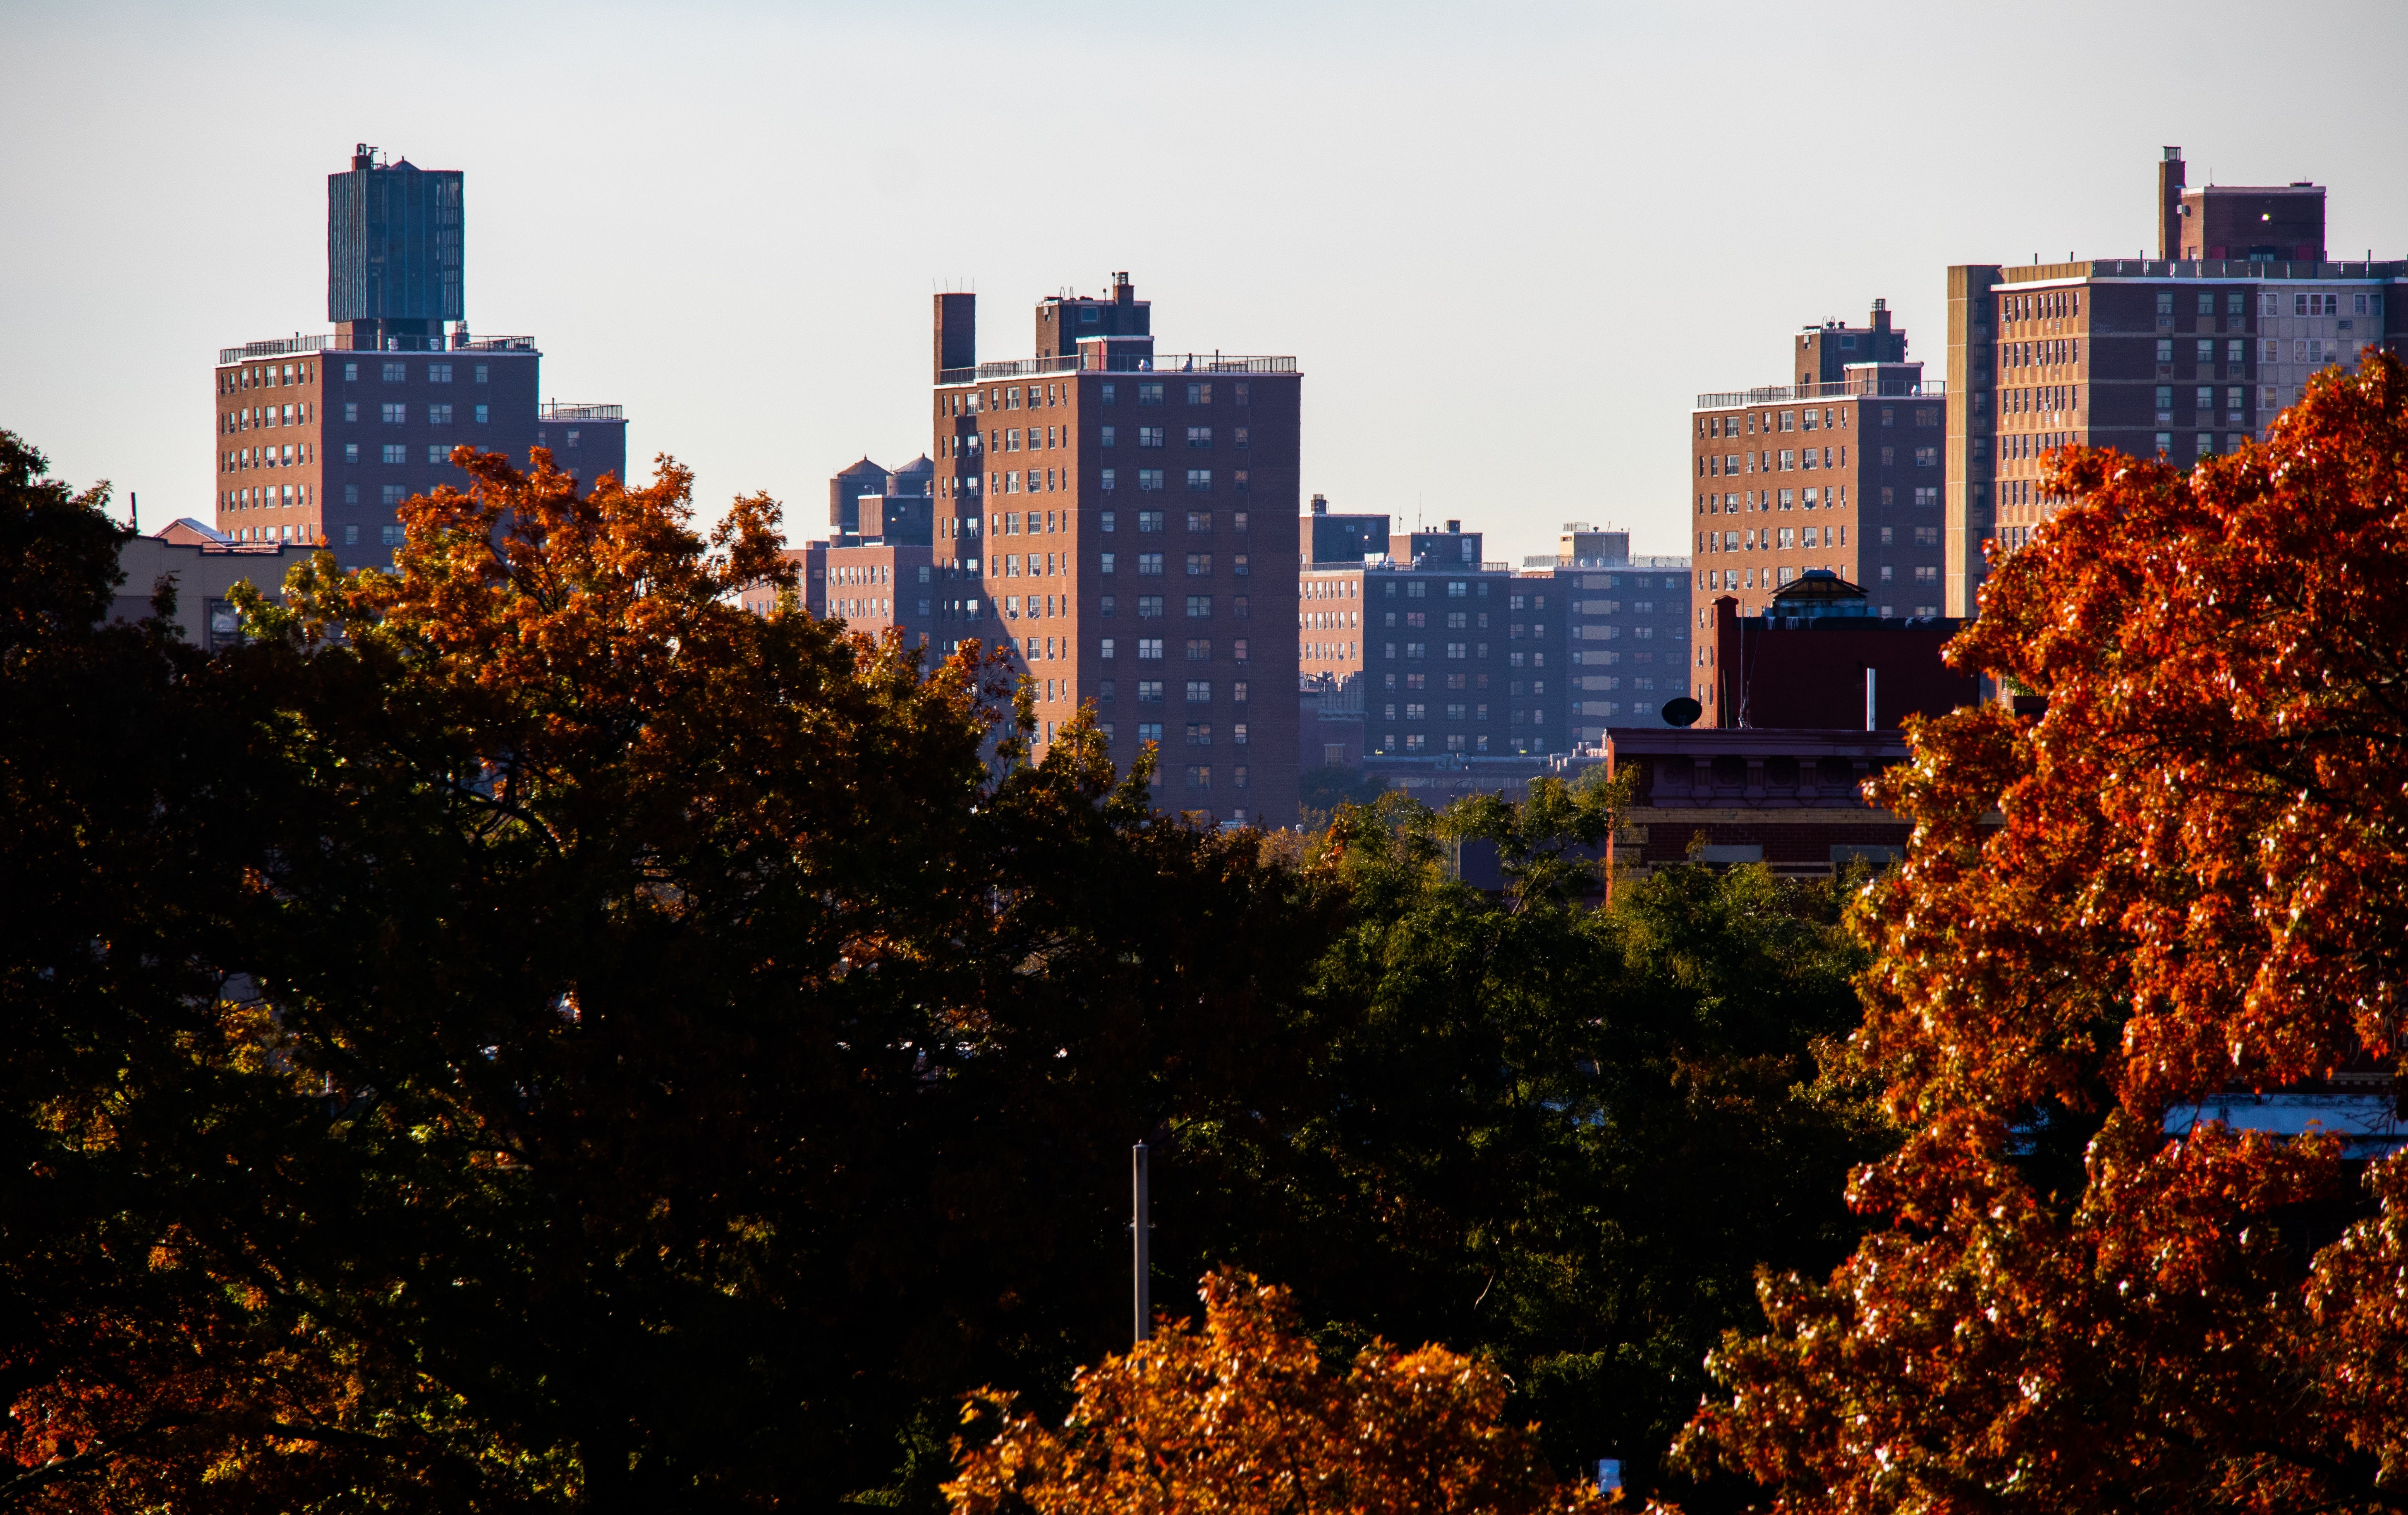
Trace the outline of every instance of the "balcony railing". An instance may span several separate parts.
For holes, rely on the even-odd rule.
[[[1945,395],[1945,381],[1925,379],[1918,382],[1860,379],[1787,386],[1765,386],[1740,392],[1706,393],[1698,395],[1694,408],[1698,411],[1741,408],[1757,405],[1862,397],[1910,398],[1940,397]]]
[[[1080,372],[1154,372],[1186,376],[1208,375],[1288,374],[1299,371],[1293,355],[1264,356],[1214,354],[1106,354],[1082,353],[1053,357],[1006,361],[939,370],[936,382],[940,385],[969,383],[1053,373]]]
[[[254,359],[328,351],[370,351],[408,353],[480,352],[537,352],[536,339],[531,336],[466,337],[461,334],[421,336],[386,336],[380,345],[348,347],[337,333],[258,340],[219,350],[219,365],[235,364]]]
[[[621,421],[624,420],[624,406],[619,404],[597,404],[546,401],[539,404],[538,420],[557,422],[592,422]]]

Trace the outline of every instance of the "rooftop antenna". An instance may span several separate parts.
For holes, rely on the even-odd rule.
[[[132,529],[139,533],[138,494],[129,491],[129,503],[130,524]]]

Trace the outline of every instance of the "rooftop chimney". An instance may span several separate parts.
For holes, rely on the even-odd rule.
[[[2158,209],[2160,227],[2160,259],[2174,260],[2182,256],[2182,203],[2185,187],[2186,168],[2180,146],[2165,146],[2158,172]]]
[[[1889,314],[1887,310],[1885,298],[1875,298],[1872,304],[1870,319],[1871,329],[1876,332],[1886,333],[1891,329]]]
[[[1126,271],[1116,271],[1113,275],[1112,297],[1115,305],[1127,306],[1134,303],[1134,289]]]
[[[1325,495],[1316,493],[1312,497],[1311,505],[1311,513],[1316,515],[1326,515],[1327,512],[1327,506]]]
[[[1460,520],[1451,519],[1445,522],[1445,531],[1450,534],[1459,534],[1461,530]]]

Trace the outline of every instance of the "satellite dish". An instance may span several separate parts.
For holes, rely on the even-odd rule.
[[[1661,717],[1670,725],[1679,728],[1690,728],[1702,716],[1703,707],[1697,700],[1683,695],[1665,702],[1660,711]]]

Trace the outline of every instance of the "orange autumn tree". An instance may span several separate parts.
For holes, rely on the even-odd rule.
[[[1912,762],[1885,777],[1882,799],[1916,825],[1905,866],[1866,891],[1857,922],[1880,959],[1862,981],[1868,1016],[1849,1052],[1909,1137],[1896,1156],[1858,1170],[1851,1200],[1885,1221],[1824,1285],[1789,1276],[1762,1282],[1770,1335],[1728,1341],[1710,1364],[1731,1396],[1703,1407],[1683,1440],[1692,1466],[1727,1465],[1765,1482],[1784,1511],[2408,1509],[2408,1157],[2381,1158],[2358,1176],[2338,1135],[2281,1138],[2187,1117],[2211,1095],[2298,1087],[2400,1063],[2408,933],[2408,390],[2399,363],[2376,354],[2354,378],[2329,372],[2259,444],[2179,469],[2079,448],[2054,455],[2051,486],[2074,501],[1998,568],[1951,659],[2045,697],[2037,720],[1987,705],[1920,726]]]
[[[993,1439],[971,1448],[955,1439],[960,1476],[944,1489],[959,1515],[987,1515],[1025,1508],[1041,1515],[1475,1515],[1601,1509],[1606,1502],[1585,1484],[1559,1485],[1539,1457],[1533,1434],[1499,1423],[1508,1385],[1491,1365],[1432,1344],[1408,1353],[1373,1339],[1342,1376],[1325,1369],[1315,1345],[1300,1333],[1285,1291],[1226,1270],[1203,1279],[1204,1327],[1167,1321],[1153,1338],[1079,1375],[1077,1404],[1058,1432],[1013,1409],[1014,1395],[985,1389],[970,1396],[964,1420],[1002,1419]]]

